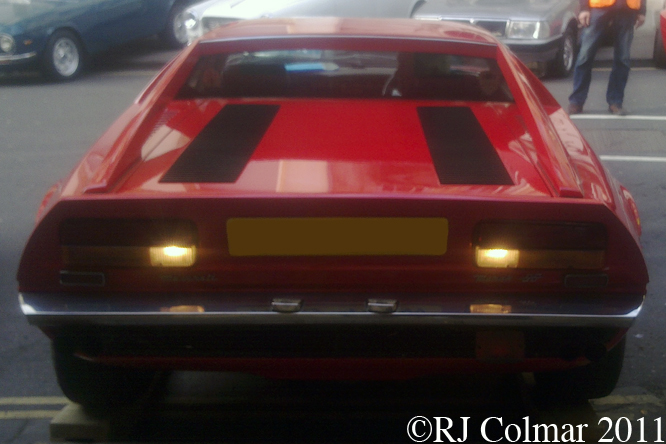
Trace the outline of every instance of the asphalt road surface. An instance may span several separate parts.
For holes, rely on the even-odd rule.
[[[164,378],[148,400],[135,409],[118,413],[101,425],[97,423],[91,430],[104,429],[100,438],[119,441],[157,441],[312,442],[411,442],[406,432],[411,419],[421,415],[426,422],[411,422],[417,432],[438,417],[452,420],[451,436],[469,442],[488,442],[481,433],[482,422],[489,419],[486,438],[501,439],[508,428],[512,440],[527,418],[534,424],[554,424],[562,434],[566,425],[589,424],[583,431],[586,443],[605,438],[634,442],[655,442],[662,431],[661,418],[666,416],[666,333],[663,323],[666,301],[664,275],[666,226],[666,71],[655,70],[645,58],[651,52],[642,47],[627,89],[625,104],[632,114],[622,119],[607,116],[604,90],[609,71],[603,61],[595,71],[593,87],[584,113],[575,120],[608,169],[635,195],[642,217],[643,243],[651,277],[646,308],[630,332],[626,359],[618,390],[610,397],[576,406],[549,405],[535,396],[529,377],[456,377],[400,384],[280,383],[236,375],[176,373]],[[0,443],[48,442],[50,422],[66,405],[51,369],[48,341],[40,332],[26,324],[17,304],[15,274],[22,248],[31,230],[34,214],[46,189],[67,173],[92,143],[130,103],[162,65],[174,55],[149,40],[109,54],[76,83],[48,84],[35,74],[0,77],[0,285]],[[544,81],[563,106],[571,87],[571,79]],[[61,439],[74,438],[65,417],[57,430]],[[651,41],[649,29],[637,37],[638,43]]]

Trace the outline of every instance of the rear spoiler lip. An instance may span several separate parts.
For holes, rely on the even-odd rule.
[[[580,179],[571,163],[568,153],[560,140],[554,127],[545,109],[526,82],[519,81],[512,73],[523,73],[523,75],[534,76],[525,69],[521,69],[522,65],[505,45],[499,45],[497,58],[500,68],[504,72],[507,83],[512,92],[527,130],[533,141],[537,157],[531,160],[542,174],[544,180],[551,189],[553,195],[566,198],[584,198],[580,183]]]

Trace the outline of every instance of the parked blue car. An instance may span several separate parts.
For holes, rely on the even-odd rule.
[[[133,40],[157,34],[170,46],[179,47],[187,43],[187,35],[179,15],[193,0],[0,0],[0,71],[14,70],[37,66],[47,75],[57,80],[73,79],[80,73],[89,56]]]

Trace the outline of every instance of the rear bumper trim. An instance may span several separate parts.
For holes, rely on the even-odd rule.
[[[603,327],[626,328],[631,326],[642,309],[643,296],[627,296],[634,304],[617,304],[614,308],[610,298],[600,304],[601,295],[594,296],[597,304],[591,304],[589,298],[570,298],[579,302],[573,304],[553,303],[509,313],[468,313],[469,304],[432,304],[432,294],[427,304],[413,299],[408,302],[401,302],[396,311],[391,313],[377,313],[368,310],[367,298],[361,295],[340,303],[326,305],[313,298],[303,297],[302,310],[292,313],[280,313],[272,310],[271,301],[280,295],[265,294],[260,297],[253,294],[227,295],[175,294],[150,294],[150,301],[145,301],[147,295],[88,295],[21,293],[19,297],[21,309],[31,324],[41,327],[57,327],[77,325],[136,326],[181,325],[287,325],[334,324],[411,325],[534,327]],[[449,301],[457,299],[447,295]],[[141,305],[134,301],[143,301]]]

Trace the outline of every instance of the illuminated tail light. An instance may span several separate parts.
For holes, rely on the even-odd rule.
[[[197,230],[193,222],[178,220],[132,220],[120,219],[116,220],[100,219],[69,219],[60,226],[60,238],[65,266],[84,267],[188,267],[194,265],[196,258]]]
[[[606,228],[601,224],[591,223],[550,223],[528,222],[483,222],[476,226],[474,237],[475,259],[477,266],[484,268],[530,268],[553,269],[599,269],[603,267],[607,242]]]
[[[496,248],[482,248],[476,247],[476,261],[478,266],[486,268],[515,268],[518,266],[519,252],[518,250],[512,250]]]
[[[152,266],[177,267],[184,267],[191,266],[194,262],[195,250],[195,246],[184,247],[173,245],[161,247],[150,247],[150,261]]]

